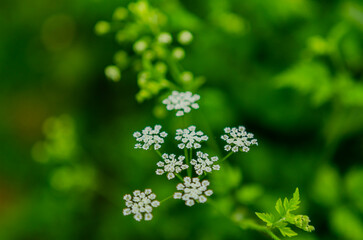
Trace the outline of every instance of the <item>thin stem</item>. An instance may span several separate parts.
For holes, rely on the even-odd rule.
[[[180,182],[184,182],[183,178],[177,173],[174,174],[182,181]]]
[[[224,158],[219,161],[220,162],[222,162],[228,159],[234,152],[232,151],[228,153]]]
[[[263,226],[260,225],[251,220],[242,220],[244,221],[236,222],[237,225],[243,229],[249,229],[259,231],[264,233],[271,237],[272,239],[277,240],[282,240],[274,234],[270,228]]]
[[[268,228],[264,226],[262,226],[256,223],[252,220],[248,219],[240,220],[242,221],[237,221],[230,216],[220,210],[219,208],[212,199],[208,199],[207,203],[208,203],[215,208],[216,212],[217,211],[223,216],[235,224],[239,227],[244,230],[250,229],[262,232],[266,234],[274,240],[282,240],[274,234],[271,229]]]
[[[160,204],[172,198],[174,196],[172,195],[169,196],[160,201]]]
[[[201,180],[203,179],[207,176],[207,172],[204,172],[204,174],[199,176],[200,181]]]
[[[186,164],[189,166],[187,170],[188,176],[191,177],[191,165],[189,163],[188,151],[186,147],[184,148],[184,152],[186,160]]]
[[[167,54],[166,61],[169,66],[170,70],[170,73],[172,77],[173,77],[176,83],[182,84],[180,77],[180,71],[176,63],[171,55],[172,54],[168,51],[167,50]]]
[[[213,131],[208,120],[206,118],[207,114],[204,113],[203,109],[197,109],[199,110],[194,112],[194,113],[198,119],[198,121],[201,125],[205,131],[205,133],[209,136],[207,145],[212,148],[216,154],[220,156],[223,154],[221,153],[219,145],[216,140],[217,138],[213,132]]]
[[[159,150],[155,150],[156,153],[162,158],[163,158],[161,152]]]

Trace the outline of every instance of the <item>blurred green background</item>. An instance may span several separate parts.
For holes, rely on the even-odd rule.
[[[118,46],[113,33],[98,37],[94,32],[94,26],[100,20],[110,21],[115,7],[126,6],[130,1],[43,0],[5,1],[0,3],[0,240],[121,239],[268,239],[264,235],[251,231],[244,231],[227,221],[206,203],[189,208],[180,201],[168,201],[155,210],[153,221],[139,223],[122,215],[124,194],[150,186],[161,200],[173,192],[176,184],[154,174],[157,155],[152,152],[135,150],[132,133],[149,125],[160,123],[172,136],[177,124],[171,115],[160,114],[160,102],[157,98],[139,104],[134,97],[139,90],[136,79],[136,72],[131,69],[123,71],[120,82],[113,82],[104,77],[104,68],[112,63],[114,53],[121,49],[131,53],[131,46]],[[193,33],[194,41],[186,50],[186,58],[181,62],[186,69],[207,80],[199,92],[201,109],[192,113],[196,125],[212,137],[210,150],[217,145],[222,149],[223,145],[219,138],[224,127],[243,125],[259,139],[259,145],[248,153],[234,156],[222,171],[213,178],[214,199],[224,211],[254,218],[254,213],[272,210],[278,197],[291,196],[296,187],[300,189],[302,204],[301,214],[309,215],[317,231],[310,233],[299,232],[297,239],[336,239],[363,240],[363,2],[356,0],[313,1],[309,0],[199,0],[155,0],[151,3],[170,18],[166,29],[173,34],[185,28]]]

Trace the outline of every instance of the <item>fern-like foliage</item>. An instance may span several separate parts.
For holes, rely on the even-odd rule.
[[[289,201],[286,197],[283,202],[281,198],[277,200],[275,207],[277,214],[269,213],[260,213],[256,212],[256,215],[263,221],[267,224],[267,227],[272,229],[277,228],[281,233],[285,237],[292,237],[298,234],[288,226],[289,224],[294,225],[299,228],[305,231],[310,232],[314,231],[315,229],[313,226],[309,225],[310,221],[309,217],[305,215],[295,215],[290,212],[297,210],[300,206],[299,207],[300,202],[299,189],[297,188],[291,199]]]

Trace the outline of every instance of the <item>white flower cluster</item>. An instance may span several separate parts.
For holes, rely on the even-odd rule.
[[[145,189],[143,193],[139,190],[135,190],[133,193],[133,197],[129,194],[124,195],[124,198],[123,198],[126,202],[126,207],[128,208],[123,209],[123,214],[126,215],[134,214],[134,219],[138,221],[141,221],[144,217],[145,221],[150,221],[153,217],[152,213],[152,210],[160,205],[159,201],[155,200],[156,196],[152,191],[151,189]]]
[[[189,149],[191,148],[195,148],[196,149],[201,148],[201,146],[200,142],[202,141],[206,141],[208,140],[208,136],[203,133],[202,131],[197,131],[196,133],[196,128],[195,126],[191,126],[186,129],[177,129],[176,131],[176,135],[175,139],[178,141],[182,141],[182,143],[178,144],[179,149],[184,149],[185,147]]]
[[[204,172],[208,172],[209,174],[212,170],[219,170],[220,168],[221,167],[217,164],[214,163],[219,160],[217,156],[214,156],[209,159],[209,155],[200,151],[198,152],[197,153],[197,160],[193,159],[190,162],[194,167],[195,170],[198,175],[202,175]]]
[[[159,161],[157,164],[158,168],[159,167],[163,169],[157,169],[156,172],[157,175],[161,175],[168,172],[167,177],[169,180],[174,178],[175,177],[175,173],[178,173],[185,169],[187,169],[189,166],[183,162],[185,158],[184,156],[179,156],[177,160],[175,154],[171,154],[169,155],[165,153],[161,157],[165,160],[163,161]]]
[[[194,102],[199,101],[200,97],[197,93],[193,95],[190,91],[184,92],[173,91],[171,95],[167,97],[169,98],[164,99],[162,103],[166,105],[167,110],[171,111],[172,110],[177,110],[176,116],[182,116],[186,113],[190,112],[192,108],[194,109],[198,109],[199,105]]]
[[[136,149],[141,148],[145,150],[148,150],[153,144],[154,146],[155,151],[156,150],[160,149],[162,143],[164,143],[164,139],[167,135],[167,133],[165,132],[160,132],[160,131],[162,127],[159,125],[155,125],[154,129],[150,128],[152,127],[147,127],[140,132],[136,132],[132,135],[137,139],[135,140],[142,143],[137,143],[135,146]]]
[[[230,128],[228,127],[223,130],[226,134],[221,136],[221,138],[227,142],[227,146],[226,144],[224,148],[226,151],[230,151],[237,152],[240,150],[244,152],[248,152],[250,149],[250,145],[258,145],[257,139],[253,139],[254,135],[252,133],[248,133],[245,131],[245,127],[241,126],[237,127],[239,128],[233,127],[235,128]]]
[[[200,182],[199,178],[195,178],[191,179],[190,177],[184,177],[184,183],[179,183],[177,186],[177,190],[182,191],[184,192],[175,192],[173,196],[175,200],[176,199],[180,199],[184,200],[186,205],[188,206],[192,206],[196,203],[194,202],[197,201],[200,203],[205,203],[207,200],[207,196],[211,196],[214,192],[211,190],[207,190],[207,188],[210,184],[208,180],[204,180]]]

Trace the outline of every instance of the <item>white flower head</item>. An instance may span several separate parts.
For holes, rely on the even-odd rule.
[[[196,94],[193,95],[190,91],[184,92],[173,91],[171,95],[168,96],[168,98],[164,99],[162,103],[166,105],[167,110],[171,111],[173,110],[177,110],[176,116],[182,116],[186,113],[188,113],[193,109],[199,109],[199,105],[195,102],[200,99],[200,95]]]
[[[251,133],[247,133],[244,126],[239,126],[238,128],[234,127],[235,128],[230,128],[228,127],[223,130],[226,134],[221,136],[221,140],[222,139],[227,142],[227,145],[223,148],[227,151],[230,151],[237,152],[240,150],[244,152],[248,152],[250,150],[250,146],[253,145],[258,145],[257,139],[253,139],[254,135]]]
[[[177,145],[180,149],[189,148],[187,149],[193,148],[197,149],[202,147],[201,146],[200,142],[209,140],[207,135],[206,135],[201,131],[196,131],[196,127],[195,126],[191,126],[186,129],[177,129],[176,131],[176,135],[175,140],[183,142]]]
[[[160,202],[157,200],[155,200],[156,196],[152,191],[151,189],[145,189],[143,193],[139,190],[135,190],[133,193],[133,197],[129,194],[124,195],[123,199],[125,200],[127,208],[123,209],[123,213],[126,217],[126,215],[134,214],[134,218],[136,221],[140,221],[143,219],[146,221],[153,219],[152,210],[160,205]]]
[[[161,169],[157,169],[156,172],[157,175],[161,175],[165,173],[167,173],[167,177],[169,180],[174,178],[176,174],[189,167],[186,163],[185,165],[184,162],[185,156],[179,156],[176,160],[176,158],[175,154],[171,154],[169,155],[165,153],[161,157],[165,160],[163,161],[158,161],[157,166]]]
[[[213,170],[219,170],[220,168],[221,167],[217,164],[214,163],[219,160],[217,156],[216,156],[209,158],[209,155],[200,151],[198,152],[197,153],[197,160],[193,159],[189,162],[194,166],[194,169],[198,175],[202,175],[204,172],[208,172],[209,173]]]
[[[180,199],[184,200],[186,205],[188,206],[192,206],[196,203],[194,202],[196,201],[200,203],[204,203],[207,201],[207,197],[212,195],[213,191],[212,190],[208,190],[207,188],[210,184],[208,180],[204,180],[200,182],[199,178],[195,178],[191,179],[190,177],[184,177],[184,183],[179,183],[177,186],[177,190],[182,191],[184,192],[175,192],[173,196],[175,200],[176,199]]]
[[[148,126],[140,132],[135,132],[133,135],[139,143],[135,144],[135,149],[141,148],[145,150],[148,150],[153,144],[154,146],[155,151],[156,150],[160,149],[162,143],[163,144],[164,143],[164,139],[167,135],[167,133],[165,132],[160,132],[160,131],[162,127],[159,125],[155,125],[154,129]]]

